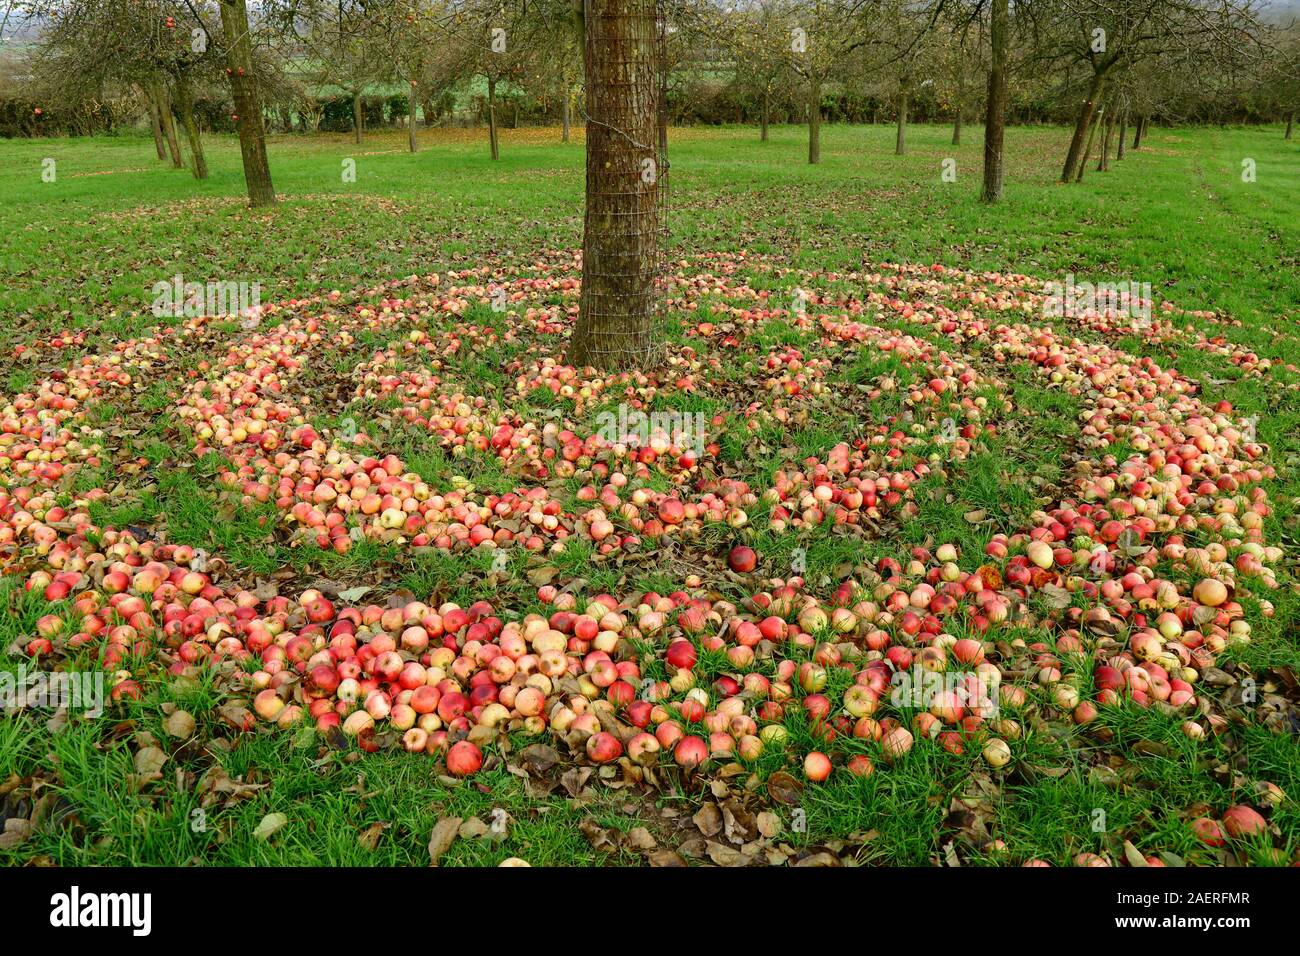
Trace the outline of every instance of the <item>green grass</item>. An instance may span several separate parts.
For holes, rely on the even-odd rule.
[[[977,203],[980,142],[950,147],[947,128],[914,127],[907,157],[892,156],[893,127],[824,127],[823,165],[804,164],[804,130],[774,126],[770,143],[741,128],[673,131],[671,232],[676,254],[742,249],[804,269],[849,271],[875,261],[938,263],[1042,277],[1145,282],[1183,308],[1219,310],[1241,323],[1215,330],[1279,361],[1295,361],[1300,150],[1275,128],[1154,130],[1145,148],[1075,187],[1054,182],[1068,132],[1042,127],[1009,130],[1007,199],[995,208]],[[263,302],[487,263],[507,275],[546,250],[580,245],[583,147],[559,144],[555,131],[503,131],[503,160],[492,164],[480,132],[427,132],[420,154],[404,152],[404,134],[373,135],[358,149],[346,137],[272,138],[270,162],[282,203],[267,212],[244,207],[237,145],[230,138],[208,137],[209,181],[159,163],[143,137],[0,142],[1,319],[8,345],[36,341],[65,328],[88,329],[87,354],[149,327],[152,283],[169,278],[261,282]],[[0,779],[41,777],[58,795],[50,825],[0,861],[122,865],[179,864],[424,865],[429,832],[439,818],[510,816],[505,839],[457,839],[443,862],[484,865],[517,855],[537,864],[639,863],[637,852],[593,847],[591,829],[625,831],[642,819],[665,847],[683,839],[667,809],[688,818],[706,797],[696,785],[652,791],[595,788],[595,799],[571,800],[562,787],[540,798],[503,767],[455,787],[433,776],[435,763],[401,754],[338,752],[312,733],[235,735],[215,715],[220,689],[162,684],[111,720],[75,720],[57,732],[35,714],[0,719]],[[1277,783],[1293,796],[1271,816],[1292,855],[1300,830],[1300,763],[1293,740],[1247,717],[1228,734],[1193,744],[1164,716],[1128,708],[1109,710],[1088,734],[1027,726],[1013,777],[989,775],[976,749],[956,757],[923,740],[906,760],[887,767],[877,744],[853,743],[880,768],[866,780],[838,773],[827,786],[805,788],[797,806],[760,803],[782,816],[789,845],[801,850],[843,840],[861,864],[940,864],[953,840],[964,863],[998,863],[1038,857],[1062,865],[1084,850],[1122,857],[1122,840],[1174,852],[1189,863],[1217,861],[1191,839],[1184,817],[1194,807],[1224,808],[1257,779]],[[372,601],[392,588],[463,603],[485,593],[522,612],[540,610],[526,573],[540,563],[513,552],[500,576],[485,553],[408,555],[368,542],[341,556],[288,546],[274,535],[275,509],[237,506],[213,490],[219,456],[193,458],[164,379],[144,383],[124,431],[117,404],[101,403],[95,424],[145,465],[137,471],[83,470],[69,492],[117,486],[92,512],[97,523],[164,528],[170,540],[208,549],[256,577],[287,570],[299,579],[373,586]],[[951,540],[975,556],[995,532],[1015,530],[1067,481],[1060,438],[1078,429],[1079,402],[1026,368],[1002,368],[974,349],[959,357],[1003,377],[1013,410],[968,459],[917,493],[917,517],[887,524],[875,538],[771,532],[756,513],[748,539],[764,557],[763,572],[785,577],[800,557],[809,583],[831,588],[856,568],[911,546]],[[1300,481],[1300,406],[1294,389],[1264,388],[1218,356],[1131,339],[1121,346],[1176,368],[1259,421],[1279,469],[1266,538],[1289,549],[1275,616],[1257,621],[1254,643],[1232,655],[1253,668],[1296,666],[1300,607],[1292,580]],[[867,351],[842,361],[829,380],[851,386],[890,374],[901,390],[881,397],[860,420],[844,395],[810,403],[806,421],[723,435],[721,460],[759,487],[791,456],[823,455],[837,442],[903,414],[918,370],[896,356]],[[690,553],[673,543],[643,561],[598,562],[591,546],[576,542],[544,561],[578,594],[676,589],[699,553],[719,572],[732,532],[712,527]],[[519,482],[490,454],[447,455],[416,428],[375,422],[382,443],[434,486],[465,478],[481,489],[506,492]],[[506,347],[452,357],[446,369],[504,406],[535,414],[565,405],[547,392],[517,396]],[[163,736],[164,710],[176,704],[198,717],[197,745],[171,740],[162,780],[132,785],[132,752]],[[1,582],[0,669],[17,666],[7,647],[31,632],[44,604]],[[788,346],[816,351],[819,337],[780,319],[764,323],[748,344],[750,357]],[[707,391],[659,395],[646,410],[723,412],[728,401]],[[795,720],[789,749],[764,756],[761,775],[788,766],[815,741]],[[312,412],[318,427],[335,427],[349,415],[371,427],[372,405],[356,401]],[[341,372],[391,341],[379,332],[332,357]],[[865,315],[956,355],[960,350],[929,327]],[[783,302],[795,282],[753,267],[749,280]],[[25,389],[46,372],[15,363],[2,379],[9,393]],[[503,331],[505,319],[479,304],[464,319]],[[973,821],[952,815],[952,800],[979,791]],[[269,841],[253,834],[271,812],[289,820]],[[204,787],[222,774],[238,785],[206,800]],[[589,424],[618,400],[608,395],[582,414]],[[1257,182],[1240,182],[1241,158],[1257,160]],[[342,159],[357,159],[357,183],[340,181]],[[957,159],[957,183],[940,180],[941,160]],[[41,182],[42,158],[57,160],[57,182]],[[723,383],[744,384],[743,367],[723,367]],[[1004,850],[971,837],[982,821]],[[724,662],[706,657],[700,671],[711,680]],[[731,599],[743,595],[735,582],[717,582]],[[1158,752],[1135,754],[1137,741],[1159,744]],[[671,317],[677,342],[687,316]]]
[[[1300,297],[1295,199],[1300,189],[1300,146],[1283,141],[1280,128],[1154,130],[1145,148],[1076,186],[1054,182],[1068,133],[1057,128],[1012,128],[1008,137],[1006,201],[993,209],[977,203],[981,146],[976,136],[953,148],[944,127],[916,126],[905,157],[892,156],[892,127],[825,127],[822,165],[801,163],[805,132],[799,127],[774,127],[768,144],[746,128],[673,131],[671,236],[680,249],[744,249],[788,256],[795,267],[844,269],[869,261],[921,261],[1063,278],[1151,282],[1155,294],[1187,307],[1226,311],[1248,325],[1227,333],[1276,356],[1263,322],[1296,323],[1288,311]],[[343,136],[271,138],[271,168],[282,203],[272,212],[252,213],[244,207],[238,149],[230,137],[207,137],[210,178],[203,183],[156,160],[151,141],[136,137],[0,142],[0,225],[8,236],[0,264],[8,276],[0,302],[19,332],[81,326],[115,334],[140,325],[126,316],[149,308],[153,283],[180,273],[190,280],[260,281],[264,299],[356,285],[366,279],[422,273],[489,248],[524,259],[536,248],[577,247],[581,231],[582,144],[560,144],[554,130],[506,130],[501,160],[493,164],[478,131],[425,131],[421,153],[404,153],[404,133],[374,134],[359,148]],[[939,164],[950,156],[958,161],[958,181],[943,183]],[[1242,183],[1239,163],[1247,156],[1257,161],[1257,181]],[[357,162],[357,182],[342,183],[341,162],[349,157]],[[41,182],[42,159],[57,161],[57,181]]]

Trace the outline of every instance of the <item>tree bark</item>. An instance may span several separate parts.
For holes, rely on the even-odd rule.
[[[761,112],[760,122],[761,126],[760,140],[763,142],[769,141],[769,123],[770,95],[768,91],[764,90],[762,97]]]
[[[810,79],[808,114],[809,134],[809,144],[808,163],[813,164],[820,164],[820,137],[821,115],[820,104],[821,82],[820,77]]]
[[[569,347],[568,361],[576,367],[594,366],[606,370],[645,367],[658,353],[655,329],[659,241],[659,193],[664,157],[655,140],[667,123],[661,121],[655,0],[587,0],[584,46],[588,124],[586,135],[586,203],[583,244],[583,270],[579,314]]]
[[[1290,111],[1287,116],[1287,123],[1284,136],[1284,140],[1291,140],[1293,137],[1293,133],[1294,111]]]
[[[909,101],[909,92],[905,83],[900,94],[897,122],[895,155],[903,156],[906,151],[906,136],[907,116]]]
[[[408,129],[408,145],[410,153],[417,153],[419,148],[416,130],[416,113],[419,96],[418,83],[412,79],[409,84],[410,90],[408,98],[409,104],[407,125]]]
[[[988,203],[998,202],[1002,198],[1004,173],[1003,152],[1006,117],[1009,0],[992,0],[991,45],[990,69],[988,76],[983,161],[983,183],[981,200]]]
[[[175,128],[171,100],[165,81],[159,78],[153,81],[154,98],[158,105],[161,123],[172,162],[174,168],[183,168],[184,164]]]
[[[266,153],[264,120],[252,62],[252,44],[245,0],[220,0],[221,18],[227,53],[228,75],[231,86],[246,184],[251,206],[272,205],[276,200]]]
[[[364,128],[364,113],[361,90],[354,90],[352,96],[353,115],[354,125],[354,143],[359,145],[362,143],[362,139]]]
[[[1136,150],[1140,148],[1146,127],[1146,115],[1140,115],[1135,124],[1135,130],[1132,148]]]
[[[1097,103],[1105,87],[1106,75],[1105,71],[1095,71],[1087,94],[1078,115],[1060,181],[1066,183],[1076,179],[1076,173],[1079,169],[1081,157],[1085,157],[1085,144],[1090,143]]]
[[[1077,167],[1077,171],[1074,182],[1082,182],[1084,177],[1085,170],[1090,156],[1093,142],[1096,131],[1097,124],[1091,122],[1085,148],[1082,157]]]
[[[1121,113],[1116,146],[1116,160],[1122,160],[1125,156],[1126,143],[1128,120],[1128,110],[1126,106]]]
[[[176,99],[179,112],[186,133],[191,156],[191,170],[196,179],[202,180],[208,178],[208,171],[199,129],[194,114],[193,99],[188,76],[181,72],[176,79]]]
[[[572,92],[570,86],[566,80],[563,88],[562,117],[562,142],[567,143],[570,141],[571,131],[571,100]]]
[[[965,87],[964,74],[959,74],[955,110],[952,145],[956,146],[960,146],[963,116],[963,109],[965,97]]]
[[[145,89],[146,99],[150,114],[152,129],[158,160],[167,160],[167,148],[165,144],[159,107],[151,90]]]
[[[489,128],[490,156],[493,161],[499,160],[499,145],[495,106],[495,95],[496,79],[489,75],[487,79],[488,95],[488,112]]]
[[[1109,151],[1113,133],[1114,119],[1112,110],[1107,107],[1103,108],[1104,124],[1100,153],[1097,167],[1097,171],[1104,172],[1109,170]]]

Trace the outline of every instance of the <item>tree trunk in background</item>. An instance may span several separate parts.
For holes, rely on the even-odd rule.
[[[1105,118],[1099,158],[1097,168],[1098,173],[1108,171],[1109,167],[1109,150],[1113,133],[1113,113],[1109,107],[1103,107],[1103,114]]]
[[[408,138],[409,152],[414,153],[418,152],[418,142],[416,130],[416,111],[419,100],[418,84],[413,79],[410,84],[408,123]]]
[[[1085,144],[1090,144],[1097,104],[1104,89],[1106,76],[1105,72],[1094,72],[1086,97],[1079,111],[1060,181],[1066,183],[1076,179],[1075,173],[1079,171],[1081,156],[1086,163]]]
[[[960,147],[961,132],[963,117],[963,109],[965,97],[964,75],[958,77],[959,78],[955,109],[952,145]]]
[[[1147,119],[1145,115],[1140,115],[1135,124],[1135,130],[1133,142],[1133,149],[1139,149],[1145,132]]]
[[[666,115],[661,113],[655,0],[587,0],[584,45],[587,107],[586,156],[586,194],[580,310],[569,347],[568,361],[576,367],[595,366],[604,370],[643,367],[655,356],[656,281],[659,265],[659,195],[662,155],[656,147],[660,129],[666,130]]]
[[[251,206],[272,205],[276,199],[266,154],[264,121],[252,63],[252,44],[245,0],[220,0],[221,18],[227,53],[228,76],[231,86],[246,184]]]
[[[1002,198],[1004,176],[1003,157],[1007,96],[1007,75],[1009,0],[993,0],[992,5],[990,68],[988,78],[983,160],[983,183],[981,200],[990,203],[998,202]]]
[[[563,91],[562,116],[562,142],[566,143],[570,141],[571,131],[571,97],[572,93],[569,85],[566,80]]]
[[[813,164],[820,164],[820,130],[821,120],[820,105],[821,83],[820,78],[810,79],[808,114],[809,136],[809,154],[808,163]]]
[[[165,81],[156,78],[153,82],[153,88],[155,101],[158,105],[160,120],[174,168],[183,168],[184,164],[178,142],[174,121],[170,96]]]
[[[186,133],[191,155],[191,169],[195,178],[201,180],[208,178],[208,171],[199,129],[194,114],[193,99],[188,76],[182,73],[176,78],[176,97],[178,110]]]
[[[770,94],[765,90],[762,97],[761,116],[761,127],[760,140],[766,143],[769,139],[769,124]]]
[[[362,95],[360,91],[354,91],[352,98],[354,129],[354,143],[359,145],[362,143],[362,139],[364,128],[364,112],[362,99]]]
[[[487,79],[488,95],[488,108],[490,155],[491,159],[495,161],[499,159],[499,146],[495,104],[496,79],[490,75]]]
[[[1121,113],[1116,146],[1116,160],[1122,160],[1125,156],[1128,119],[1128,110],[1126,106]]]
[[[150,90],[146,90],[146,98],[150,114],[152,130],[158,159],[166,161],[167,157],[167,149],[164,139],[160,110],[153,94]]]
[[[1082,156],[1077,168],[1077,172],[1074,182],[1083,182],[1084,174],[1091,153],[1093,142],[1097,127],[1097,123],[1091,123],[1085,148]]]
[[[1286,131],[1285,129],[1284,139],[1289,140],[1293,138],[1293,133],[1294,111],[1288,113],[1287,120]]]
[[[906,85],[904,85],[900,95],[897,122],[895,154],[900,156],[906,153],[906,134],[907,116],[909,101],[909,93]]]

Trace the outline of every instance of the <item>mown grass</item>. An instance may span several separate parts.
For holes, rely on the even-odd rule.
[[[1015,128],[1009,132],[1006,202],[990,209],[977,201],[981,145],[974,135],[952,148],[945,127],[916,126],[906,157],[892,156],[892,127],[826,127],[822,165],[802,163],[803,129],[777,126],[766,144],[747,128],[675,130],[671,142],[672,238],[680,250],[739,249],[783,255],[798,267],[844,269],[868,261],[923,261],[1056,278],[1150,282],[1156,294],[1186,307],[1227,311],[1248,325],[1228,332],[1270,355],[1284,354],[1263,322],[1282,322],[1295,335],[1294,303],[1300,301],[1295,198],[1300,189],[1300,145],[1283,140],[1280,127],[1154,130],[1146,145],[1105,174],[1089,172],[1083,184],[1063,186],[1054,181],[1068,133],[1057,128]],[[538,248],[577,248],[581,236],[582,142],[560,144],[555,130],[504,131],[502,159],[494,164],[473,131],[426,131],[419,154],[404,152],[404,133],[374,134],[359,148],[342,136],[273,137],[269,151],[281,204],[272,211],[251,212],[244,207],[238,149],[230,137],[207,137],[211,177],[204,183],[155,159],[151,140],[133,136],[0,142],[0,226],[8,237],[0,264],[11,279],[0,292],[0,306],[19,329],[88,326],[116,335],[141,325],[128,314],[149,309],[153,283],[180,273],[190,280],[260,281],[264,299],[356,285],[364,280],[425,272],[487,249],[526,256]],[[957,160],[957,182],[941,181],[941,162]],[[42,159],[57,162],[57,181],[41,182]],[[1256,160],[1256,181],[1242,182],[1241,160]],[[356,161],[356,182],[341,180],[344,159]]]

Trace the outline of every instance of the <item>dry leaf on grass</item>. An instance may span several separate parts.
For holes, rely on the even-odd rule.
[[[284,813],[274,812],[263,817],[253,832],[254,838],[264,841],[268,839],[289,823],[288,817]]]
[[[193,734],[196,724],[195,718],[185,710],[176,710],[164,720],[163,727],[168,736],[176,738],[187,738]]]
[[[358,834],[358,844],[368,851],[375,851],[383,832],[391,825],[384,822],[378,822],[367,827]]]
[[[716,804],[710,802],[705,804],[692,816],[692,821],[700,831],[707,837],[711,837],[717,834],[723,827],[722,814]]]
[[[457,838],[463,820],[458,817],[447,817],[439,820],[433,827],[428,845],[428,850],[431,866],[437,866],[440,857],[447,851]]]

